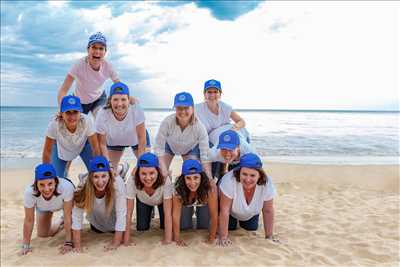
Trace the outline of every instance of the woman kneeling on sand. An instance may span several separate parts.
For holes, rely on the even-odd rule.
[[[221,178],[220,189],[220,204],[219,231],[220,237],[218,243],[222,246],[226,246],[232,243],[228,237],[228,230],[236,230],[238,220],[241,227],[249,231],[255,231],[258,229],[259,215],[262,209],[265,234],[265,238],[272,240],[274,215],[273,200],[276,194],[276,190],[271,179],[267,176],[262,168],[262,164],[261,159],[255,154],[249,153],[244,155],[240,158],[239,167],[227,173]]]
[[[74,191],[74,186],[71,181],[57,177],[55,168],[50,164],[39,164],[35,170],[35,179],[33,185],[28,186],[25,191],[24,203],[25,211],[25,216],[23,230],[23,241],[21,249],[21,255],[25,255],[33,250],[30,244],[34,224],[35,208],[37,216],[37,235],[40,237],[46,237],[53,236],[61,229],[63,223],[65,232],[65,239],[64,246],[60,247],[60,252],[64,253],[72,249],[71,234],[71,218],[72,202]],[[63,219],[52,225],[52,217],[54,212],[63,209],[64,213]]]
[[[136,208],[137,230],[140,231],[145,231],[150,228],[151,216],[155,206],[157,206],[160,219],[160,228],[164,230],[164,238],[162,242],[164,244],[169,244],[172,240],[172,198],[173,186],[169,178],[162,177],[159,167],[159,160],[155,154],[148,152],[143,154],[139,157],[134,175],[128,178],[126,187],[127,189],[127,219],[126,230],[124,234],[124,245],[130,245],[130,230],[135,198],[136,200]]]
[[[115,249],[121,244],[126,225],[126,194],[125,185],[121,177],[118,176],[114,178],[113,174],[110,170],[110,166],[108,160],[103,156],[98,156],[91,159],[89,176],[83,186],[75,193],[74,202],[74,206],[72,213],[73,247],[75,252],[81,252],[81,232],[84,212],[86,212],[89,223],[92,230],[97,233],[104,233],[109,232],[114,233],[114,238],[112,242],[105,247],[105,251]]]
[[[178,246],[186,246],[186,243],[180,239],[180,230],[189,229],[193,228],[192,218],[194,211],[194,207],[196,207],[197,229],[209,229],[208,239],[205,241],[211,244],[214,243],[216,235],[218,220],[218,201],[217,188],[215,183],[209,180],[202,168],[201,164],[198,160],[188,159],[182,164],[182,174],[178,178],[175,184],[175,191],[173,197],[173,226],[174,240]]]

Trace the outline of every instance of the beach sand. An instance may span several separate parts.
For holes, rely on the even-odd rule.
[[[86,223],[83,233],[83,246],[87,248],[83,254],[58,255],[58,248],[64,241],[63,233],[47,239],[37,238],[34,229],[32,244],[34,251],[26,256],[18,256],[20,242],[22,238],[23,214],[23,192],[25,187],[32,179],[33,169],[1,169],[1,266],[21,265],[94,266],[245,266],[320,266],[324,265],[345,266],[400,266],[399,249],[400,240],[399,225],[399,165],[364,165],[360,166],[332,165],[309,165],[274,163],[266,162],[265,168],[277,187],[278,194],[274,201],[275,205],[275,232],[284,241],[280,245],[264,239],[264,231],[261,224],[257,232],[248,232],[241,229],[229,233],[234,245],[224,248],[203,244],[208,232],[201,230],[184,231],[181,236],[190,246],[183,248],[173,244],[166,246],[161,245],[162,232],[157,228],[158,220],[152,220],[152,230],[143,233],[133,232],[136,246],[120,248],[111,252],[103,252],[104,245],[112,239],[112,234],[96,234],[90,231]],[[83,167],[74,163],[71,170],[74,183]],[[174,174],[178,173],[180,161],[176,161],[173,166]]]

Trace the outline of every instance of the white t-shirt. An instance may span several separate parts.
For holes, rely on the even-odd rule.
[[[202,123],[197,119],[194,124],[190,124],[182,131],[180,127],[177,123],[175,114],[171,114],[163,120],[159,128],[158,132],[156,136],[155,149],[157,156],[162,156],[166,153],[165,150],[165,145],[167,142],[172,151],[177,155],[185,155],[191,150],[198,144],[200,152],[200,158],[202,162],[208,162],[208,157],[209,149],[208,136],[207,132]]]
[[[54,196],[49,200],[45,200],[41,194],[39,197],[33,196],[33,190],[32,186],[27,186],[24,195],[24,208],[32,208],[36,206],[40,211],[49,211],[53,212],[63,209],[64,200],[65,202],[73,200],[75,186],[71,182],[67,180],[62,178],[57,178],[59,179],[59,183],[57,187],[58,196]]]
[[[49,124],[47,129],[46,136],[52,139],[56,140],[57,146],[58,157],[65,161],[69,161],[75,159],[82,151],[84,147],[89,136],[92,136],[95,132],[93,122],[91,118],[84,114],[80,114],[81,117],[79,122],[77,128],[74,133],[68,131],[64,122],[56,120],[55,118],[51,120]]]
[[[112,109],[100,109],[96,117],[95,126],[97,134],[98,133],[106,136],[107,145],[112,146],[133,146],[138,144],[138,138],[136,130],[136,127],[141,124],[144,123],[145,119],[144,113],[138,104],[133,105],[129,105],[127,114],[125,118],[121,121],[117,120],[113,114]]]
[[[130,199],[135,199],[136,197],[143,203],[151,206],[155,206],[160,204],[162,203],[164,199],[171,199],[172,197],[173,189],[173,185],[168,177],[166,178],[165,183],[157,188],[154,193],[150,196],[143,190],[138,190],[136,187],[134,180],[134,176],[130,176],[127,181],[126,187],[127,189],[127,198]]]
[[[247,203],[245,198],[242,184],[236,181],[236,179],[233,175],[233,170],[223,175],[220,185],[220,189],[228,198],[232,199],[231,215],[235,218],[241,221],[245,221],[260,213],[262,210],[264,202],[270,200],[274,198],[276,194],[276,190],[274,185],[270,177],[268,177],[268,181],[266,185],[257,185],[252,199],[249,205]]]
[[[104,60],[102,62],[98,71],[93,70],[89,64],[86,57],[80,59],[77,63],[73,65],[69,72],[69,73],[76,81],[76,86],[74,94],[80,98],[82,104],[87,104],[92,103],[100,97],[104,91],[102,87],[105,81],[110,78],[114,81],[118,79],[118,75],[114,70],[111,64]]]
[[[230,118],[232,110],[231,106],[219,100],[218,104],[219,106],[218,115],[216,115],[210,111],[206,103],[205,102],[199,103],[195,105],[195,111],[196,115],[204,125],[208,133],[209,133],[213,130],[223,125],[231,123],[230,122]]]
[[[126,201],[126,191],[124,182],[120,176],[117,176],[114,183],[115,193],[114,206],[111,214],[108,214],[106,208],[105,197],[101,198],[94,198],[93,209],[91,213],[86,215],[86,219],[97,229],[103,232],[120,231],[125,231],[126,223],[126,214],[127,210]],[[82,228],[84,209],[74,206],[72,213],[72,230],[81,230]]]

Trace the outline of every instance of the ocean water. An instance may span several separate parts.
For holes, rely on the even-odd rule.
[[[399,164],[400,112],[378,112],[334,111],[325,112],[321,111],[260,111],[242,110],[238,113],[246,120],[247,128],[251,134],[251,142],[262,156],[271,161],[293,162],[297,163],[334,164]],[[18,163],[23,159],[36,161],[40,160],[45,133],[49,121],[56,112],[56,108],[40,107],[1,107],[1,150],[2,168],[11,163]],[[163,110],[145,110],[146,124],[153,141],[161,121],[173,111]],[[130,151],[125,153],[124,157],[129,159],[134,156]]]

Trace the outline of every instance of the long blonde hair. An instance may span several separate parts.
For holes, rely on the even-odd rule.
[[[83,186],[74,193],[74,204],[78,207],[84,209],[87,214],[91,213],[93,209],[93,205],[95,196],[95,187],[92,180],[93,178],[93,174],[94,173],[90,172],[87,179]],[[108,171],[109,176],[109,180],[105,189],[106,193],[105,195],[106,211],[109,214],[111,214],[113,207],[115,195],[115,191],[114,184],[115,180],[113,175],[111,171]]]

